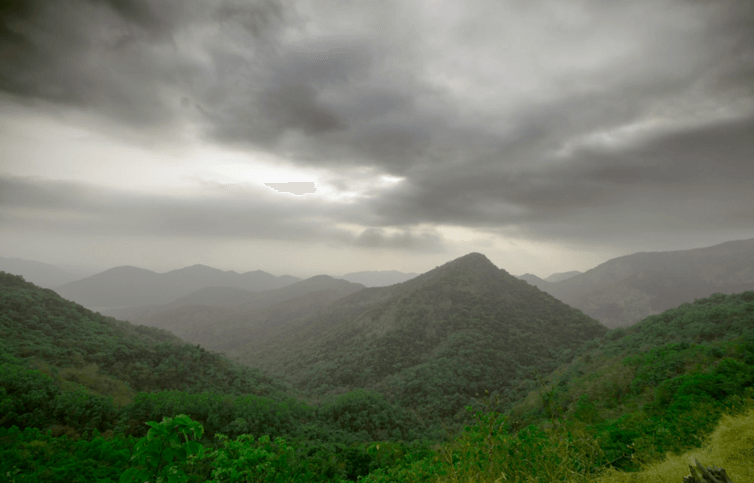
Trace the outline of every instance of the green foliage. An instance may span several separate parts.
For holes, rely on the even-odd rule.
[[[185,414],[202,423],[206,433],[211,439],[218,432],[234,437],[245,433],[279,435],[292,434],[300,424],[313,419],[313,409],[305,404],[292,399],[277,401],[257,396],[235,396],[211,392],[193,394],[177,391],[164,391],[152,393],[138,393],[133,403],[121,410],[119,431],[129,435],[143,436],[143,421],[158,420],[178,414]]]
[[[738,414],[754,405],[754,292],[705,299],[650,318],[633,328],[609,332],[606,337],[583,344],[578,337],[557,348],[539,343],[535,329],[554,305],[536,310],[523,305],[493,313],[494,297],[462,270],[452,275],[465,291],[448,290],[445,278],[397,309],[401,323],[383,334],[364,334],[363,354],[349,346],[321,345],[314,366],[301,372],[320,378],[311,383],[322,394],[334,393],[315,406],[281,395],[276,382],[240,368],[221,357],[88,312],[13,277],[0,274],[0,464],[0,477],[12,481],[316,482],[321,481],[406,482],[593,481],[610,466],[605,478],[636,470],[700,445],[726,414]],[[120,376],[134,388],[162,390],[136,393],[132,401],[118,409],[106,393],[117,390]],[[539,388],[506,416],[503,409],[534,386],[531,371],[547,374],[558,363],[575,358],[549,377],[538,378]],[[466,428],[444,442],[426,427],[464,423]],[[520,309],[540,317],[525,326]],[[485,389],[491,387],[492,397],[479,409]],[[343,388],[361,384],[374,387],[344,392]],[[432,314],[439,317],[430,324],[425,321]],[[435,442],[418,440],[432,434]],[[515,300],[515,284],[507,296]],[[574,317],[574,328],[584,322]]]
[[[230,440],[222,435],[218,435],[222,447],[206,456],[212,461],[211,483],[261,482],[278,483],[276,482],[305,483],[315,481],[318,477],[311,469],[304,466],[296,459],[293,448],[289,446],[283,438],[277,438],[273,441],[267,436],[262,436],[255,441],[254,437],[250,435],[243,435],[234,440]]]
[[[120,436],[107,439],[94,430],[92,439],[72,439],[65,437],[54,437],[49,433],[44,433],[34,428],[27,428],[23,431],[14,426],[10,428],[0,428],[0,480],[15,483],[69,483],[116,482],[128,464],[134,441]]]
[[[219,355],[209,352],[198,346],[187,345],[168,332],[143,326],[136,326],[94,313],[74,303],[61,298],[51,290],[42,289],[24,281],[22,277],[0,272],[0,352],[27,361],[35,361],[63,380],[71,380],[103,395],[122,396],[124,389],[115,381],[122,381],[136,391],[148,391],[172,389],[190,392],[213,391],[236,394],[254,394],[280,398],[285,389],[283,384],[259,371],[238,365]]]
[[[185,483],[191,480],[186,471],[186,466],[190,465],[192,459],[200,459],[204,454],[204,447],[196,441],[202,436],[203,430],[202,426],[185,415],[179,415],[174,418],[165,418],[161,423],[149,422],[150,429],[145,437],[139,440],[135,447],[130,466],[120,477],[119,483],[127,483],[135,481],[152,481],[156,483]]]

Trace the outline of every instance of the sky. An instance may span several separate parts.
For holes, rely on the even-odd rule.
[[[470,252],[480,252],[511,274],[533,273],[542,277],[558,272],[589,269],[609,259],[636,252],[691,249],[754,236],[754,3],[749,0],[471,0],[459,1],[228,0],[17,0],[0,5],[0,256],[103,268],[127,264],[162,271],[200,263],[218,268],[306,276],[368,270],[423,272]]]

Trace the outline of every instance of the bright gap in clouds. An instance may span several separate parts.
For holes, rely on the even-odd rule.
[[[181,145],[143,146],[114,138],[105,133],[81,127],[64,116],[56,118],[25,112],[12,119],[8,117],[0,118],[0,138],[4,150],[3,172],[17,176],[29,176],[58,180],[74,180],[102,187],[135,192],[158,192],[170,196],[194,196],[208,192],[208,184],[250,186],[257,193],[269,196],[295,196],[288,193],[276,192],[265,183],[314,182],[317,190],[313,196],[325,201],[338,202],[353,202],[378,190],[392,187],[404,179],[384,174],[372,168],[349,169],[343,173],[297,167],[281,158],[261,152],[236,151],[202,143],[198,140]]]

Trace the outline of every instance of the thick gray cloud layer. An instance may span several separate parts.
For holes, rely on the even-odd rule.
[[[754,3],[746,0],[643,0],[623,3],[592,0],[481,0],[461,3],[296,1],[110,0],[19,0],[3,8],[0,30],[0,90],[20,102],[80,107],[168,139],[189,123],[208,141],[278,155],[304,166],[343,172],[367,166],[385,174],[405,178],[401,184],[348,205],[311,204],[307,207],[247,200],[239,195],[199,202],[101,192],[37,180],[3,179],[2,203],[37,207],[66,206],[76,216],[55,223],[105,227],[115,231],[213,233],[284,238],[302,236],[338,239],[362,246],[424,247],[442,244],[438,234],[415,231],[417,225],[454,224],[523,238],[627,240],[626,232],[663,232],[683,238],[695,230],[737,233],[754,229],[754,190],[748,188],[754,172]],[[363,226],[365,231],[356,237],[329,227],[338,221]],[[3,224],[35,222],[18,209],[4,215]]]

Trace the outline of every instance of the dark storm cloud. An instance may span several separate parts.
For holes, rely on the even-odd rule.
[[[688,236],[696,230],[744,233],[754,227],[754,191],[749,188],[754,175],[753,151],[754,117],[662,136],[639,146],[614,151],[595,148],[582,148],[569,163],[541,168],[532,167],[511,171],[500,170],[493,164],[472,169],[461,167],[424,177],[398,189],[388,198],[376,200],[371,209],[384,217],[375,224],[434,222],[446,224],[473,226],[505,235],[576,241],[609,241],[614,244],[636,242],[647,234],[677,233],[679,237]]]
[[[377,247],[407,250],[442,250],[443,239],[435,232],[415,231],[407,228],[396,234],[390,234],[382,230],[374,230],[355,235],[349,231],[332,227],[327,221],[340,216],[338,208],[309,200],[306,204],[285,202],[277,196],[263,197],[251,187],[236,185],[207,185],[203,196],[184,197],[149,195],[105,189],[77,182],[52,181],[36,178],[0,176],[0,229],[6,232],[22,229],[41,233],[70,233],[79,236],[119,236],[142,235],[162,237],[233,238],[247,238],[327,243],[346,246]]]
[[[5,6],[0,24],[0,89],[21,99],[51,101],[58,104],[86,108],[134,125],[170,124],[179,115],[177,109],[188,87],[200,70],[190,54],[192,30],[210,21],[230,34],[238,27],[256,39],[272,29],[282,14],[282,7],[273,1],[211,3],[187,0],[16,0]]]
[[[199,124],[206,139],[252,150],[265,150],[303,166],[339,170],[370,166],[383,173],[405,178],[404,183],[351,206],[317,212],[318,217],[374,227],[352,241],[363,246],[400,246],[406,238],[381,229],[427,223],[443,223],[566,239],[606,236],[631,224],[636,230],[737,229],[754,224],[748,209],[754,202],[745,185],[753,176],[751,154],[754,150],[754,2],[731,0],[710,1],[650,0],[633,2],[575,1],[510,2],[480,1],[457,6],[441,4],[424,14],[438,17],[416,19],[405,2],[355,7],[336,2],[112,0],[22,1],[2,18],[0,89],[19,98],[82,106],[137,126],[185,121]],[[158,230],[159,224],[187,231],[256,232],[231,220],[252,218],[262,226],[268,223],[220,201],[192,206],[198,213],[193,223],[183,201],[154,198],[159,221],[140,220],[114,201],[112,207],[131,226]],[[308,225],[298,206],[264,207],[287,227],[269,226],[269,232],[318,233],[322,224]],[[77,196],[77,212],[116,220]],[[148,209],[148,201],[133,197],[134,214]],[[55,188],[47,185],[30,204],[55,194]],[[558,8],[575,10],[557,17]],[[169,217],[174,208],[182,217]]]

